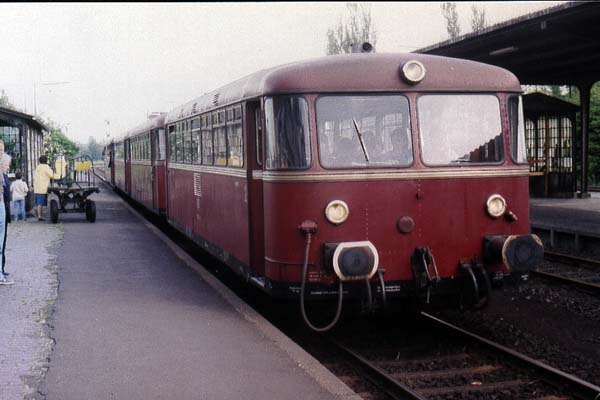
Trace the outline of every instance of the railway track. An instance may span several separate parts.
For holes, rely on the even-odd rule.
[[[532,275],[563,284],[579,288],[600,296],[600,261],[587,258],[577,257],[569,255],[546,251],[545,258],[552,264],[545,265],[536,271],[532,272]]]
[[[347,373],[341,376],[342,380],[367,379],[378,389],[359,393],[364,398],[420,399],[513,399],[562,400],[573,399],[600,400],[600,388],[592,384],[493,342],[452,325],[426,313],[420,313],[421,322],[437,335],[416,343],[380,348],[375,344],[366,349],[357,349],[355,345],[345,343],[340,340],[330,339],[334,347],[358,368],[360,377],[354,377]]]

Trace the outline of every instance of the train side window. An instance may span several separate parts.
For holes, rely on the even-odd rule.
[[[202,143],[202,165],[213,165],[213,134],[211,128],[207,127],[207,128],[203,129],[201,133]]]
[[[184,162],[188,164],[192,162],[192,134],[189,128],[190,128],[190,124],[186,121],[184,126],[185,126],[183,143],[184,151]]]
[[[179,122],[177,125],[176,141],[177,155],[177,162],[181,162],[180,163],[184,162],[184,140],[183,123]]]
[[[214,139],[215,165],[223,166],[227,166],[227,143],[226,126],[220,126],[213,130],[214,134]]]
[[[145,149],[146,153],[145,158],[147,161],[151,160],[151,153],[150,138],[150,134],[148,131],[145,136]]]
[[[266,168],[271,170],[284,169],[307,169],[311,163],[310,131],[308,113],[308,103],[305,98],[297,96],[279,96],[265,99],[265,142],[266,146],[265,153],[265,162]]]
[[[471,163],[498,163],[504,161],[504,151],[499,99],[493,94],[426,94],[419,97],[417,101],[422,154],[424,163],[428,165],[465,165]]]
[[[146,158],[147,161],[151,160],[151,154],[150,137],[150,133],[147,133],[145,139]]]
[[[178,162],[180,158],[180,143],[179,145],[180,139],[180,126],[178,122],[175,126],[175,130],[173,135],[174,139],[174,147],[173,160],[174,162]]]
[[[170,162],[175,162],[176,160],[176,145],[175,130],[175,126],[171,124],[168,128],[168,132],[169,152],[168,156]]]
[[[200,118],[196,118],[191,121],[191,149],[190,147],[191,153],[191,161],[194,165],[200,163],[199,155],[201,154],[200,151]]]
[[[227,130],[228,158],[228,165],[235,167],[242,167],[244,163],[243,156],[244,154],[243,145],[242,124],[241,120],[228,123]]]
[[[165,130],[163,129],[158,129],[158,143],[156,149],[156,159],[160,161],[164,160],[165,158]]]
[[[261,109],[257,108],[255,111],[255,137],[256,141],[255,145],[256,147],[256,160],[258,165],[262,166],[263,148],[263,142],[262,137],[263,137],[261,116],[262,117]]]
[[[511,96],[508,100],[508,111],[510,134],[509,139],[511,157],[514,162],[520,164],[527,164],[527,150],[525,142],[525,132],[523,108],[522,96]]]

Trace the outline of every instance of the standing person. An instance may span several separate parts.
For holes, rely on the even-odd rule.
[[[26,221],[25,198],[29,190],[27,183],[22,180],[22,174],[19,170],[15,175],[15,181],[10,185],[10,189],[11,197],[13,202],[14,214],[14,222],[18,222],[19,216],[24,221]]]
[[[4,153],[1,159],[1,167],[3,183],[4,199],[5,208],[6,212],[6,220],[7,224],[11,222],[11,212],[10,203],[12,200],[10,189],[10,180],[8,176],[8,172],[10,167],[11,159],[10,155]]]
[[[6,211],[4,205],[4,192],[3,187],[1,192],[0,190],[0,202],[3,204],[0,204],[0,244],[2,248],[0,252],[0,256],[2,259],[2,264],[4,261],[4,248],[6,229]],[[15,283],[12,281],[7,279],[6,275],[2,272],[0,272],[0,285],[9,285]],[[4,157],[4,143],[0,139],[0,157]],[[2,180],[2,186],[4,186],[4,180]]]
[[[62,175],[53,173],[51,168],[47,165],[48,159],[46,155],[39,156],[39,164],[35,170],[33,180],[35,200],[38,221],[43,221],[47,220],[43,216],[44,209],[47,205],[47,199],[48,187],[51,179],[60,179]]]
[[[6,258],[5,253],[6,249],[7,233],[8,224],[11,222],[10,203],[11,199],[10,186],[10,181],[8,177],[8,173],[10,166],[11,158],[8,154],[4,153],[0,160],[2,173],[3,187],[3,194],[5,213],[4,235],[2,245],[2,251],[1,249],[2,256],[1,267],[2,275],[6,277],[10,274],[5,271]]]

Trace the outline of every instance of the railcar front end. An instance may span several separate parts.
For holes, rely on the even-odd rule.
[[[416,299],[422,303],[447,302],[449,297],[476,306],[483,306],[489,298],[493,281],[500,281],[509,276],[523,277],[542,260],[543,250],[540,240],[530,233],[528,199],[528,169],[526,165],[523,120],[518,93],[454,90],[420,92],[407,90],[402,92],[369,92],[321,93],[274,96],[265,100],[265,170],[261,176],[263,182],[265,255],[265,286],[273,295],[300,297],[303,311],[306,299],[337,297],[340,311],[343,298],[367,298],[366,303],[378,302],[384,305],[396,299]]]
[[[305,61],[260,71],[200,97],[171,111],[164,122],[168,133],[167,213],[169,222],[248,279],[275,297],[299,298],[303,315],[310,327],[320,332],[334,326],[346,299],[366,300],[365,305],[388,304],[396,300],[416,299],[418,303],[446,302],[449,297],[480,307],[488,300],[493,282],[525,275],[541,261],[543,250],[538,237],[529,233],[528,176],[519,81],[504,69],[469,61],[414,54],[355,54]],[[331,300],[337,298],[338,309],[331,323],[324,327],[312,326],[303,306],[310,300]],[[118,146],[115,150],[118,171]]]

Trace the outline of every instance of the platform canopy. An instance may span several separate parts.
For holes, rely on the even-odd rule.
[[[37,120],[35,116],[29,115],[13,109],[0,106],[0,126],[9,126],[28,125],[43,132],[48,132],[49,128],[44,125],[41,121]]]
[[[467,34],[452,40],[446,41],[415,51],[419,53],[433,54],[474,60],[503,67],[515,73],[522,84],[578,84],[583,81],[596,81],[600,79],[600,2],[569,2],[520,17],[492,26],[480,32]]]
[[[581,129],[581,196],[587,197],[589,126],[589,110],[590,92],[592,85],[600,79],[600,2],[568,2],[498,24],[489,27],[479,32],[471,33],[415,51],[417,53],[439,55],[473,60],[506,68],[515,74],[521,83],[527,85],[575,85],[580,89],[582,122]]]

